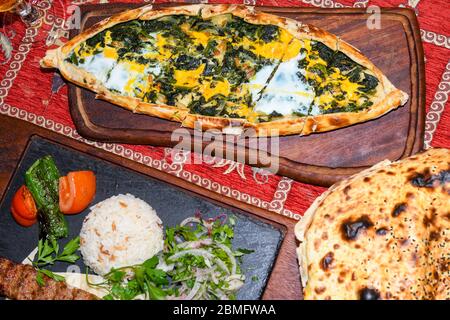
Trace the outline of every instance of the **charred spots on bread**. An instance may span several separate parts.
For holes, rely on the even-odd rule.
[[[320,264],[321,269],[325,271],[329,270],[332,264],[333,264],[334,258],[334,254],[333,252],[329,252],[321,259]]]
[[[392,216],[394,217],[398,217],[401,213],[405,212],[407,208],[407,204],[403,202],[404,203],[400,203],[395,206],[392,212]]]
[[[349,185],[347,185],[343,190],[344,193],[346,197],[346,201],[349,201],[351,198],[349,194],[350,190],[351,190],[351,186]]]
[[[440,268],[441,272],[447,272],[449,271],[449,267],[450,263],[449,261],[442,261],[439,265],[439,270]]]
[[[377,289],[365,287],[365,288],[360,289],[358,293],[360,301],[361,300],[379,300],[380,298],[380,294],[378,290]]]
[[[431,231],[430,234],[429,239],[432,241],[436,241],[440,239],[440,232],[438,231]]]
[[[351,186],[349,185],[347,185],[343,190],[344,194],[347,195],[348,195],[349,191],[351,190]]]
[[[402,247],[408,246],[410,244],[410,240],[408,239],[401,239],[400,242],[399,242]]]
[[[414,251],[411,255],[411,261],[413,266],[416,266],[419,260],[418,254],[415,252]]]
[[[412,192],[407,192],[406,195],[406,199],[411,200],[412,200],[416,197],[415,196]]]
[[[435,270],[433,273],[433,276],[436,281],[439,281],[440,277],[439,273],[437,273],[439,272]]]
[[[387,234],[388,230],[388,229],[383,227],[381,228],[380,228],[376,230],[376,234],[380,236],[383,236]]]
[[[349,120],[347,118],[341,117],[332,117],[330,118],[329,119],[329,124],[332,126],[346,126],[350,124]]]
[[[416,174],[410,177],[410,181],[415,187],[424,188],[435,188],[441,186],[447,187],[445,185],[450,183],[450,170],[444,170],[436,174],[431,174],[430,170],[427,167],[422,173]]]
[[[436,222],[436,209],[434,208],[432,208],[430,213],[429,215],[425,214],[423,220],[423,224],[425,227],[429,227],[434,225]]]
[[[316,293],[317,294],[319,295],[325,292],[326,291],[326,287],[316,287],[314,290]]]
[[[348,219],[342,224],[341,229],[342,235],[345,240],[353,240],[357,239],[358,235],[363,231],[370,228],[374,225],[367,215],[364,215],[359,218],[355,220]]]

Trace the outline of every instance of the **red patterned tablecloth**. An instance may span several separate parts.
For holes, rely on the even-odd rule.
[[[126,2],[113,0],[32,0],[43,14],[43,21],[41,25],[26,29],[20,21],[14,20],[12,14],[0,15],[0,80],[0,113],[28,121],[72,138],[169,173],[227,197],[231,197],[298,220],[315,198],[326,189],[304,184],[255,168],[228,160],[214,159],[211,163],[191,164],[187,160],[197,156],[192,153],[179,154],[177,161],[172,161],[172,152],[169,148],[112,144],[88,141],[79,136],[75,129],[68,110],[67,87],[58,85],[53,72],[42,72],[39,67],[39,61],[47,48],[63,43],[68,35],[65,24],[70,6],[91,3]],[[426,61],[426,103],[427,109],[425,143],[425,147],[450,147],[450,111],[448,100],[450,89],[450,8],[448,0],[259,0],[233,0],[229,1],[199,0],[204,3],[243,3],[247,5],[340,7],[365,7],[372,5],[391,7],[409,7],[414,9],[419,20]],[[153,3],[153,0],[129,2]]]

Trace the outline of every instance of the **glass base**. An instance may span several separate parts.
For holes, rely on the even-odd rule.
[[[31,26],[36,25],[39,21],[40,15],[38,10],[33,6],[28,3],[24,2],[23,2],[18,6],[16,8],[16,13],[20,16],[22,20],[26,25]]]

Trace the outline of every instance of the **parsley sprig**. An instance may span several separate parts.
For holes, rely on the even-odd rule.
[[[129,266],[113,269],[107,274],[102,277],[106,280],[104,282],[95,284],[90,282],[87,273],[86,276],[86,280],[89,285],[93,287],[98,287],[106,289],[109,293],[103,298],[106,300],[114,300],[118,299],[123,300],[131,300],[142,294],[153,300],[163,300],[167,295],[167,290],[162,289],[163,286],[167,286],[169,284],[167,272],[157,268],[159,261],[158,257],[154,256],[143,263],[139,265]],[[133,274],[133,277],[130,279],[128,274]]]
[[[80,257],[74,253],[79,249],[80,245],[80,240],[78,236],[68,242],[60,253],[59,243],[55,240],[40,239],[38,243],[38,251],[34,261],[32,261],[32,265],[34,266],[37,271],[36,279],[37,283],[41,286],[45,286],[45,281],[43,275],[45,275],[57,281],[64,281],[64,277],[56,274],[49,270],[42,268],[47,266],[52,265],[57,261],[71,263],[75,263]]]

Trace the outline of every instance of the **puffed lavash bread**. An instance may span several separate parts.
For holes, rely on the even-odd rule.
[[[314,201],[294,230],[300,243],[297,251],[305,299],[450,299],[450,151],[446,149],[432,149],[397,162],[384,161],[346,180],[336,184]]]

